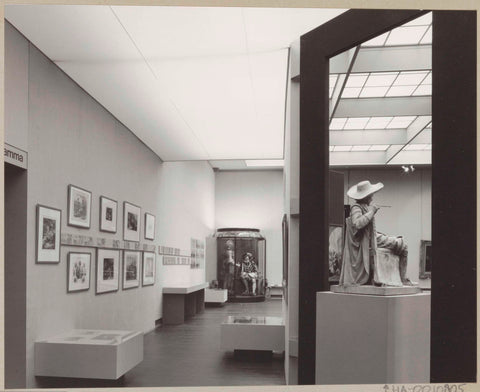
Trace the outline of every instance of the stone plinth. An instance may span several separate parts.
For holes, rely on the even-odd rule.
[[[386,296],[346,294],[327,292],[318,292],[317,297],[316,328],[316,384],[347,384],[428,383],[430,379],[430,293],[425,293],[410,295],[392,295]]]
[[[406,295],[417,294],[421,292],[421,288],[417,286],[385,287],[380,287],[369,285],[349,286],[345,286],[335,285],[330,287],[331,291],[335,293],[349,294],[366,295],[386,296],[401,295]]]

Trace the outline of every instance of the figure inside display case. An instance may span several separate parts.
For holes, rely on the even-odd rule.
[[[231,240],[227,240],[225,244],[226,245],[225,256],[223,263],[224,270],[223,277],[223,289],[227,289],[230,294],[233,290],[233,285],[235,265],[234,254],[234,242]]]
[[[351,214],[346,220],[346,232],[342,266],[339,285],[344,286],[365,285],[388,286],[413,286],[412,282],[406,277],[408,252],[407,245],[401,236],[387,236],[376,231],[375,222],[375,215],[381,207],[373,203],[373,195],[384,187],[382,183],[372,184],[368,181],[362,181],[348,190],[347,195],[357,201],[351,208]],[[389,261],[389,253],[398,256],[398,265]],[[389,262],[388,265],[381,264]]]
[[[256,295],[256,290],[258,274],[257,266],[253,257],[252,253],[248,252],[243,255],[242,260],[241,271],[240,276],[244,286],[245,290],[241,295]],[[249,287],[249,282],[251,282],[252,290],[250,294]]]

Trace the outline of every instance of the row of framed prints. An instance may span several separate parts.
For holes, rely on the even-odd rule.
[[[86,190],[73,185],[68,185],[68,225],[83,228],[90,228],[91,224],[91,207],[92,193]],[[141,208],[131,203],[124,201],[124,226],[124,240],[133,241],[140,241],[140,224]],[[111,199],[104,196],[100,196],[100,218],[99,229],[104,232],[117,233],[117,201]],[[155,236],[155,216],[145,212],[144,227],[144,233],[145,239],[154,240]]]
[[[156,268],[155,252],[123,251],[122,286],[123,290],[139,287],[141,277],[142,286],[147,286],[155,284]],[[120,278],[120,262],[121,250],[103,249],[99,248],[96,254],[96,294],[118,291]],[[91,253],[73,252],[69,252],[67,271],[68,275],[67,290],[69,292],[87,291],[90,287],[91,265]],[[140,278],[140,266],[142,264],[142,274]]]

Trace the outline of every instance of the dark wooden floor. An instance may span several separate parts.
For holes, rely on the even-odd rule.
[[[41,377],[37,377],[37,387],[43,388],[142,387],[183,386],[228,386],[251,385],[285,385],[283,357],[275,356],[268,361],[257,357],[241,358],[234,358],[233,352],[226,352],[220,349],[220,325],[227,315],[248,315],[281,316],[281,300],[272,299],[259,303],[229,303],[222,307],[207,307],[204,312],[188,320],[185,324],[174,326],[161,326],[144,337],[144,361],[117,381]]]

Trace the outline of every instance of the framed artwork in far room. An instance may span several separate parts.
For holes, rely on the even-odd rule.
[[[128,202],[124,202],[124,240],[129,241],[140,241],[140,219],[141,209],[140,207]]]
[[[111,199],[101,195],[100,200],[100,225],[99,227],[100,231],[104,232],[117,233],[117,201]]]
[[[90,287],[91,265],[91,253],[68,252],[67,275],[67,292],[72,293],[70,292],[88,291]]]
[[[142,286],[152,285],[155,283],[156,269],[156,257],[154,252],[143,252],[142,282]]]
[[[421,240],[420,252],[419,279],[431,279],[432,263],[432,241],[428,240]]]
[[[145,213],[145,228],[144,233],[145,239],[154,240],[155,238],[155,216],[151,214],[147,213]]]
[[[127,289],[134,288],[139,286],[140,276],[140,262],[141,252],[137,251],[129,251],[125,250],[123,260],[123,290]]]
[[[120,254],[120,250],[101,249],[97,249],[96,281],[96,294],[118,291],[119,287]]]
[[[83,228],[90,228],[91,210],[91,199],[92,195],[91,192],[86,190],[70,184],[68,187],[68,216],[67,223],[69,226],[73,226]]]
[[[36,263],[60,263],[60,248],[61,226],[61,210],[54,208],[45,206],[38,204],[36,214]]]

